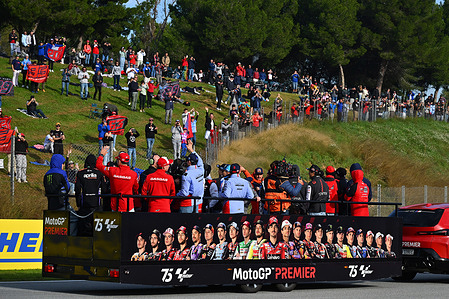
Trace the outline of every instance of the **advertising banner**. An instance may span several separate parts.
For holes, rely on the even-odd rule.
[[[164,214],[128,213],[122,214],[121,231],[121,254],[122,270],[128,274],[121,278],[121,282],[136,283],[167,284],[215,284],[261,282],[344,280],[370,280],[400,274],[401,256],[402,224],[398,218],[349,217],[317,217],[293,215],[289,216],[193,214]]]
[[[38,269],[42,267],[42,244],[43,220],[20,220],[0,219],[0,270],[25,269]]]

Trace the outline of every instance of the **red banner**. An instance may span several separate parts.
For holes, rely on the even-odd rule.
[[[65,49],[66,46],[60,45],[58,45],[46,44],[45,51],[46,49],[46,57],[51,60],[56,61],[60,61],[63,57]]]
[[[114,115],[112,116],[107,117],[107,123],[110,127],[110,132],[116,135],[123,135],[124,133],[124,129],[127,124],[128,120],[125,116]]]
[[[6,153],[10,153],[11,151],[11,138],[15,133],[15,131],[13,130],[5,129],[1,128],[0,131],[0,152]]]
[[[0,129],[9,129],[7,130],[11,129],[11,123],[12,117],[8,116],[3,116],[5,117],[0,117]]]
[[[14,96],[14,89],[12,81],[12,79],[8,78],[0,78],[0,95]]]
[[[29,65],[28,67],[27,76],[27,80],[38,83],[42,83],[46,81],[48,76],[49,70],[49,66],[47,65]]]

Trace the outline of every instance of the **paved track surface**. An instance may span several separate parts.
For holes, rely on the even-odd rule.
[[[197,298],[241,298],[245,297],[260,298],[290,298],[301,296],[308,296],[304,298],[374,298],[379,299],[402,298],[448,298],[449,288],[449,275],[418,274],[412,282],[404,283],[395,282],[390,279],[366,282],[315,283],[301,284],[293,291],[289,293],[281,293],[270,286],[265,286],[257,295],[240,293],[236,287],[230,286],[211,287],[205,286],[168,288],[86,281],[43,281],[21,282],[0,282],[0,298],[68,298],[91,297],[127,297],[131,296],[172,298],[175,294],[180,294],[184,297]]]

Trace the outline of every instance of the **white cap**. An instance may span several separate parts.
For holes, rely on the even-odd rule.
[[[286,226],[290,226],[288,227],[292,228],[292,224],[288,221],[290,220],[284,220],[281,225],[281,229],[282,229]]]
[[[383,238],[384,236],[381,232],[377,232],[375,236],[376,239],[380,237]]]
[[[393,240],[393,236],[389,234],[387,234],[385,238],[386,239],[391,238],[389,239]]]

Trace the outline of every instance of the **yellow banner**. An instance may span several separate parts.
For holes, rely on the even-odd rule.
[[[42,267],[42,252],[43,230],[43,220],[20,220],[0,219],[0,270],[23,269],[38,269]]]

